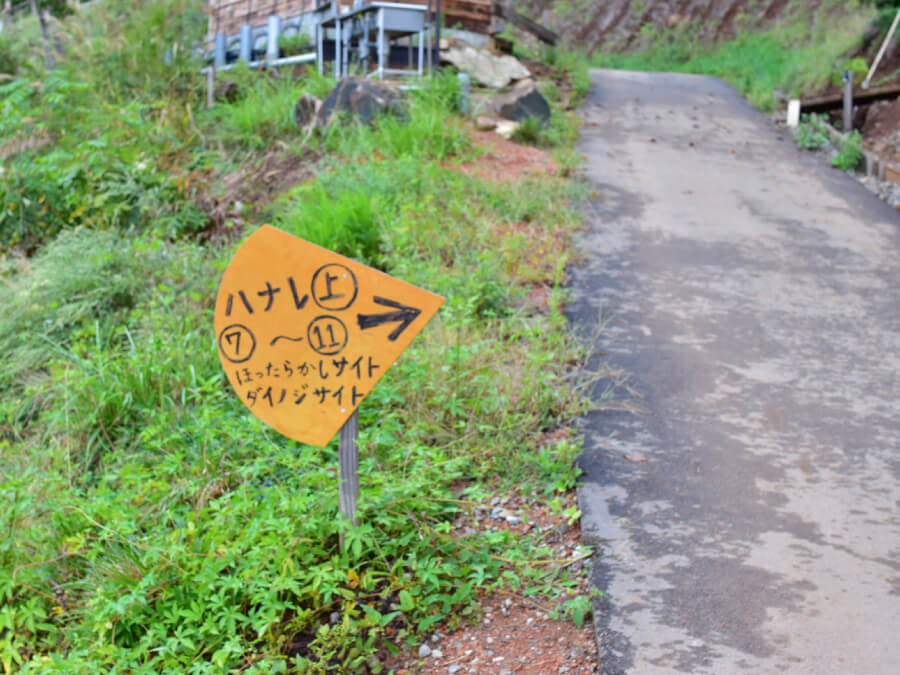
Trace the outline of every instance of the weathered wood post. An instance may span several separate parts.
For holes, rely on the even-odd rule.
[[[356,513],[359,491],[358,460],[358,442],[359,426],[358,409],[348,419],[339,432],[339,506],[342,516],[355,525],[357,521]],[[340,534],[340,548],[344,550],[344,535]]]

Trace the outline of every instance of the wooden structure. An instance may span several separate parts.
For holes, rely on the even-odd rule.
[[[212,36],[219,32],[228,35],[238,34],[242,25],[261,26],[266,25],[269,16],[292,17],[313,11],[317,4],[316,0],[214,0],[210,3],[208,29],[208,34]]]
[[[900,94],[900,85],[892,84],[866,89],[853,89],[854,104],[860,105],[880,100],[888,100],[897,98]],[[836,110],[841,108],[844,98],[843,94],[832,94],[827,96],[803,99],[801,103],[801,109],[803,113],[821,113]]]
[[[208,34],[212,36],[217,33],[236,36],[240,31],[241,25],[262,26],[266,24],[269,16],[278,16],[284,18],[293,17],[312,12],[319,6],[326,3],[321,0],[211,0],[209,10]],[[441,9],[443,20],[443,25],[449,28],[461,27],[474,32],[488,34],[492,32],[493,0],[441,0]],[[435,0],[403,0],[404,3],[426,6],[434,12]],[[340,13],[354,9],[354,0],[339,0]],[[357,4],[365,6],[372,3],[365,1]]]

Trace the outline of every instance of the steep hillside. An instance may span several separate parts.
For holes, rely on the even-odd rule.
[[[612,0],[601,2],[597,0],[533,0],[529,4],[532,11],[539,13],[546,9],[552,12],[556,27],[569,41],[590,51],[600,48],[616,51],[633,48],[641,44],[641,38],[666,29],[698,22],[702,25],[701,38],[707,42],[734,36],[740,30],[765,27],[779,18],[790,8],[799,4],[790,0]],[[807,0],[801,4],[813,11],[821,4],[821,0]]]

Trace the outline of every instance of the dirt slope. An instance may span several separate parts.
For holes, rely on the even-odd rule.
[[[522,4],[536,17],[545,9],[553,12],[555,29],[578,45],[593,50],[603,45],[608,49],[619,50],[634,47],[643,26],[650,24],[660,29],[699,20],[704,26],[702,39],[711,40],[726,38],[734,35],[739,26],[746,28],[764,25],[777,19],[788,8],[789,0],[573,0],[565,4],[554,0],[531,0]],[[817,8],[820,0],[807,0],[811,9]]]

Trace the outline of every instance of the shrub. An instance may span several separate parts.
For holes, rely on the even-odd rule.
[[[513,134],[512,138],[518,142],[537,145],[542,138],[543,125],[540,119],[536,117],[530,116],[520,122]]]
[[[817,151],[826,148],[829,144],[829,136],[818,119],[804,115],[803,118],[794,131],[793,136],[796,144],[803,149],[813,151]]]
[[[860,164],[864,156],[862,142],[862,136],[858,130],[854,130],[845,136],[840,148],[839,154],[832,159],[832,165],[845,171],[850,172],[856,169]]]

